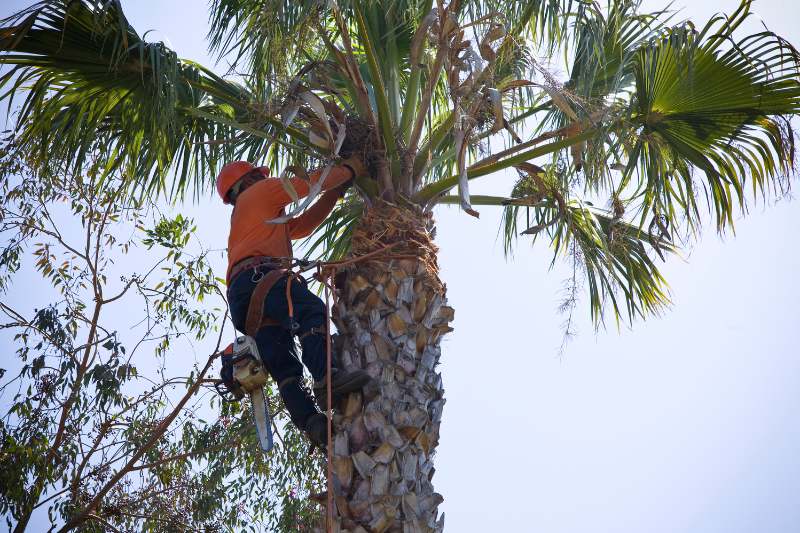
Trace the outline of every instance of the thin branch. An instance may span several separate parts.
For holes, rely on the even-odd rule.
[[[121,533],[121,530],[118,529],[111,524],[103,518],[98,515],[94,514],[89,514],[87,518],[93,520],[99,521],[100,522],[105,526],[109,528],[113,531],[117,533]]]
[[[187,391],[170,414],[159,423],[148,440],[138,449],[123,467],[114,474],[83,509],[75,514],[59,531],[66,532],[85,522],[89,514],[93,512],[100,504],[108,492],[132,469],[142,456],[158,442],[189,400],[197,391],[201,385],[201,381],[209,370],[218,353],[224,330],[224,326],[220,331],[215,348],[199,375],[197,380]]]
[[[239,436],[235,436],[222,443],[200,450],[178,454],[150,463],[137,466],[130,469],[131,472],[136,471],[151,469],[166,463],[200,455],[206,454],[221,450],[229,447],[238,445],[241,441]]]

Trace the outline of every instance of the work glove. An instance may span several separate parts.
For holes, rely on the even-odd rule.
[[[354,177],[364,176],[364,177],[369,175],[368,171],[364,163],[359,156],[352,156],[342,161],[342,166],[348,166],[354,173]]]

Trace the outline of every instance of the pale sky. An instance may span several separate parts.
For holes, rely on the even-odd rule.
[[[564,533],[758,532],[787,533],[800,531],[800,431],[797,412],[800,387],[800,323],[797,319],[800,217],[798,203],[786,199],[774,206],[755,206],[748,218],[737,221],[737,235],[721,240],[710,228],[683,259],[671,257],[664,268],[676,304],[662,316],[621,330],[593,331],[584,299],[576,310],[578,336],[559,358],[562,317],[557,312],[562,283],[568,274],[565,264],[548,271],[551,255],[543,241],[532,249],[522,240],[513,260],[505,261],[497,234],[500,212],[484,206],[480,222],[447,206],[436,210],[441,273],[456,311],[455,331],[444,340],[441,366],[447,399],[433,485],[445,498],[447,532],[498,531]],[[165,40],[180,56],[212,64],[205,50],[206,3],[198,0],[127,0],[122,3],[138,31],[155,30],[147,40]],[[795,2],[760,0],[754,5],[769,28],[800,45],[800,9]],[[212,198],[191,209],[207,247],[222,248],[226,243],[228,211]],[[684,9],[681,14],[702,25],[713,11],[734,11],[737,2],[716,0]],[[508,192],[508,177],[475,183],[472,194]],[[0,15],[5,16],[30,2],[5,0]],[[7,297],[16,302],[36,300],[29,287]],[[647,1],[649,8],[663,7],[664,2]]]

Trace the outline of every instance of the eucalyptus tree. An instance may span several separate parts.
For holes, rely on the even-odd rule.
[[[644,13],[636,1],[609,0],[606,6],[583,0],[429,0],[333,1],[213,0],[210,5],[209,47],[233,65],[226,76],[179,57],[162,43],[147,43],[127,21],[118,0],[43,1],[5,20],[0,35],[1,62],[11,67],[0,80],[7,98],[20,102],[16,131],[22,147],[50,170],[81,165],[98,137],[106,144],[106,171],[121,170],[138,193],[182,198],[188,193],[209,194],[217,169],[227,160],[244,158],[270,165],[295,195],[288,176],[314,164],[326,169],[340,157],[360,153],[370,168],[309,243],[328,258],[371,256],[340,269],[335,277],[337,353],[343,366],[364,368],[377,379],[374,388],[346,399],[334,419],[333,476],[336,520],[342,531],[441,531],[444,523],[431,481],[444,400],[441,375],[436,371],[441,341],[453,317],[437,269],[432,208],[439,204],[458,204],[468,220],[482,209],[503,209],[507,247],[521,234],[549,243],[556,257],[566,257],[585,278],[592,318],[599,324],[609,315],[619,322],[648,316],[668,304],[667,286],[657,264],[710,213],[722,233],[753,199],[784,190],[794,166],[792,119],[800,106],[797,50],[783,38],[765,29],[748,35],[741,27],[751,14],[750,0],[702,25],[673,19],[667,11]],[[519,174],[513,189],[492,195],[470,195],[470,182],[509,169]],[[298,214],[316,197],[318,186],[287,215]],[[552,73],[564,68],[565,80]]]
[[[308,461],[305,437],[291,425],[276,396],[271,395],[278,453],[261,455],[250,417],[240,415],[247,406],[223,402],[217,410],[212,376],[225,329],[225,303],[209,258],[213,253],[200,247],[193,222],[180,214],[167,218],[148,200],[126,201],[126,184],[117,176],[107,176],[103,190],[94,186],[101,173],[90,165],[79,175],[31,175],[25,161],[4,138],[0,148],[0,329],[13,350],[0,363],[0,515],[8,531],[44,530],[44,524],[85,531],[162,531],[169,528],[196,531],[223,527],[239,531],[258,523],[269,530],[297,531],[318,519],[317,503],[298,496],[321,486],[318,464]],[[23,266],[36,271],[33,278],[24,274]]]

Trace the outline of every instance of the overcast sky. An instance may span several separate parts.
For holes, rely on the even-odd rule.
[[[447,532],[511,531],[559,533],[762,532],[787,533],[800,531],[800,435],[797,410],[800,387],[800,324],[797,319],[800,217],[797,203],[786,199],[775,205],[754,207],[749,217],[736,221],[737,235],[723,240],[709,229],[683,258],[672,257],[664,267],[675,305],[662,316],[627,328],[593,332],[585,299],[576,310],[578,336],[559,358],[563,318],[556,312],[567,270],[563,264],[549,271],[551,253],[542,243],[533,249],[522,241],[513,260],[505,260],[497,234],[500,213],[484,206],[480,222],[451,208],[437,208],[441,272],[456,312],[455,331],[444,340],[442,363],[447,402],[433,485],[445,496]],[[212,64],[205,50],[206,12],[200,0],[123,0],[131,22],[139,31],[154,30],[147,40],[165,40],[180,56]],[[760,0],[754,4],[767,26],[800,45],[800,10],[794,2]],[[199,224],[201,237],[210,249],[226,246],[228,210],[211,198],[189,209]],[[701,26],[714,11],[734,11],[737,2],[716,0],[685,8],[680,14]],[[32,277],[23,291],[7,295],[11,302],[37,303]],[[497,183],[510,184],[507,177],[475,183],[472,193],[498,193]],[[5,0],[0,15],[6,15],[29,2]],[[661,8],[662,2],[647,1],[647,8]]]

